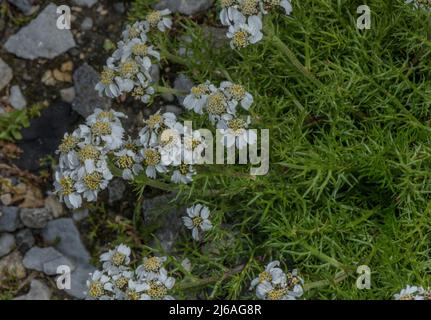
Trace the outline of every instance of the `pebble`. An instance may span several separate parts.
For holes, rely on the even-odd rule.
[[[93,27],[93,21],[90,17],[86,17],[82,22],[81,25],[81,29],[85,31],[91,30]]]
[[[11,87],[10,91],[9,102],[12,106],[14,108],[18,110],[22,110],[27,106],[27,102],[19,86],[17,85],[15,85]]]
[[[0,91],[9,84],[13,77],[13,72],[9,65],[0,58]]]
[[[37,229],[41,229],[45,227],[50,219],[52,219],[52,216],[50,212],[47,208],[23,208],[20,212],[20,217],[23,224],[27,227]]]
[[[73,0],[73,3],[76,5],[81,6],[85,6],[90,8],[91,7],[98,2],[96,1],[98,0]]]
[[[45,200],[45,208],[50,212],[53,217],[54,218],[58,218],[66,214],[63,206],[55,195],[49,195]]]
[[[67,88],[60,90],[60,94],[62,101],[69,103],[72,103],[75,97],[75,91],[74,87],[71,87]]]
[[[32,248],[35,243],[35,239],[30,229],[24,229],[15,234],[16,241],[16,244],[20,252],[25,252]]]
[[[72,216],[74,221],[78,222],[84,219],[89,216],[89,210],[85,208],[83,209],[79,209],[74,211]]]
[[[17,207],[9,207],[4,206],[0,207],[0,232],[13,232],[18,228],[20,223],[19,218],[19,208]]]
[[[168,8],[173,12],[178,12],[187,15],[191,15],[208,10],[212,5],[214,1],[212,0],[160,0],[155,6],[157,10]]]
[[[72,271],[74,268],[74,266],[70,260],[63,256],[60,252],[55,249],[51,247],[42,248],[38,247],[32,247],[25,255],[23,261],[24,266],[28,269],[39,271],[43,271],[46,275],[53,275],[57,274],[57,267],[61,265],[67,265]]]
[[[178,75],[174,82],[174,87],[177,91],[178,90],[186,92],[190,92],[191,89],[194,85],[192,81],[186,76],[183,74],[179,74],[181,75]],[[181,96],[177,96],[178,100],[182,106],[185,96],[183,95]]]
[[[19,251],[16,250],[8,255],[0,259],[0,283],[5,280],[9,278],[20,280],[26,278],[26,270],[22,262],[23,258]]]
[[[12,251],[15,248],[16,244],[15,239],[13,235],[9,233],[2,233],[4,234],[0,235],[0,257],[2,257],[6,255]]]
[[[109,203],[111,204],[122,199],[126,188],[126,186],[122,179],[113,179],[109,185],[108,184],[109,199]]]
[[[18,297],[13,300],[50,300],[51,296],[51,291],[46,284],[45,284],[41,281],[36,279],[32,279],[30,286],[30,289],[28,293],[24,295]]]

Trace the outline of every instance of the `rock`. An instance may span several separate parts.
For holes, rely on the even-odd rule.
[[[115,11],[121,14],[125,13],[126,9],[124,3],[122,2],[117,2],[115,3],[114,3],[113,7]]]
[[[81,29],[85,31],[91,30],[93,26],[93,21],[90,17],[87,17],[82,21],[81,25]]]
[[[175,96],[173,94],[169,93],[164,93],[162,94],[161,95],[162,99],[167,102],[173,102],[175,100]]]
[[[75,267],[72,262],[55,249],[51,247],[44,248],[32,247],[26,254],[23,260],[23,263],[26,268],[38,271],[42,271],[48,275],[53,275],[57,274],[57,270],[58,266],[64,265],[68,266],[73,271]]]
[[[56,81],[54,77],[53,72],[52,70],[49,70],[45,71],[41,79],[41,82],[44,84],[48,86],[54,86],[56,85]]]
[[[62,101],[69,103],[72,103],[75,97],[75,91],[74,87],[71,87],[67,88],[60,90],[60,94]]]
[[[20,223],[19,218],[19,208],[17,207],[9,207],[4,206],[0,207],[0,232],[13,232],[18,228]]]
[[[27,103],[25,98],[23,95],[19,86],[15,85],[16,86],[12,86],[10,90],[9,102],[12,106],[13,107],[18,110],[23,110],[27,105]]]
[[[184,112],[184,109],[178,106],[174,105],[167,105],[160,108],[164,111],[161,112],[169,112],[173,113],[178,116],[179,115]]]
[[[229,40],[226,36],[227,29],[225,28],[220,28],[208,26],[203,26],[203,32],[206,38],[210,40],[211,43],[214,48],[220,48],[228,44]]]
[[[191,89],[194,85],[192,81],[186,76],[182,74],[181,74],[175,79],[174,83],[174,87],[177,91],[178,90],[186,92],[190,92]],[[186,95],[180,95],[182,96],[177,96],[178,100],[182,106],[185,96]]]
[[[43,240],[48,243],[55,243],[55,248],[72,261],[75,265],[88,263],[90,260],[90,255],[82,243],[79,232],[71,218],[62,218],[55,220],[51,220],[42,231]]]
[[[22,262],[22,256],[19,251],[14,251],[6,256],[0,259],[0,283],[5,280],[9,278],[20,280],[26,278],[26,270]]]
[[[9,84],[13,77],[13,72],[9,65],[7,64],[0,58],[0,91]]]
[[[86,209],[82,209],[76,210],[73,212],[73,220],[78,222],[86,218],[89,214],[89,210],[85,208]]]
[[[52,75],[54,79],[60,82],[67,82],[71,83],[72,81],[72,77],[70,72],[64,72],[57,69],[55,69],[52,71]]]
[[[49,195],[45,200],[45,208],[50,212],[53,217],[54,218],[58,218],[66,214],[63,206],[55,195]]]
[[[33,59],[42,58],[52,59],[64,53],[76,45],[71,31],[66,29],[60,30],[56,25],[58,16],[56,12],[57,6],[51,3],[38,15],[38,17],[24,27],[16,34],[11,36],[4,45],[4,47],[8,52],[12,53],[21,58],[33,60]]]
[[[66,289],[65,291],[74,298],[81,299],[85,298],[85,294],[83,293],[87,291],[86,281],[90,278],[89,274],[94,272],[97,269],[93,266],[88,264],[83,264],[77,266],[75,270],[71,274],[71,289]]]
[[[32,233],[29,229],[24,229],[20,231],[15,235],[16,240],[16,244],[20,252],[25,252],[32,248],[35,243],[35,239]]]
[[[73,112],[69,104],[62,102],[57,102],[42,110],[40,117],[34,118],[30,121],[30,127],[22,129],[23,138],[17,142],[18,147],[23,150],[23,154],[17,159],[13,161],[17,166],[30,171],[38,171],[40,167],[40,159],[49,155],[53,155],[65,133],[67,132],[77,119],[77,115]]]
[[[35,11],[33,6],[33,2],[35,1],[29,0],[8,0],[9,4],[10,3],[20,10],[25,15],[30,15]]]
[[[154,63],[151,67],[150,74],[152,79],[151,83],[158,83],[160,79],[160,69],[159,65],[155,64]]]
[[[109,203],[111,204],[122,199],[126,186],[122,179],[113,179],[108,186],[109,196]]]
[[[174,246],[175,243],[183,226],[181,218],[185,213],[184,208],[178,208],[175,203],[170,203],[175,197],[175,194],[164,195],[149,199],[145,199],[142,207],[145,224],[151,224],[158,227],[155,235],[158,240],[165,251],[170,252]],[[151,245],[157,245],[157,241],[156,243]]]
[[[0,196],[0,200],[3,205],[8,206],[12,203],[12,195],[9,193],[5,193],[7,194],[3,194]]]
[[[46,284],[45,284],[41,281],[36,279],[32,279],[30,286],[30,289],[28,293],[24,295],[18,297],[13,300],[50,300],[51,296],[51,291]]]
[[[186,0],[160,0],[154,7],[159,10],[163,9],[168,8],[173,12],[178,12],[187,15],[192,15],[209,9],[212,5],[214,1],[212,0],[192,0],[194,1]]]
[[[1,235],[0,236],[0,257],[2,257],[6,255],[12,251],[15,247],[16,245],[15,239],[13,235],[9,233],[5,233]]]
[[[96,1],[98,0],[73,0],[73,3],[79,6],[85,6],[90,8],[91,7],[98,2]]]
[[[47,208],[22,208],[20,212],[20,217],[22,222],[25,226],[29,228],[40,229],[44,228],[49,220],[53,218],[50,212]]]
[[[93,113],[95,108],[109,109],[111,105],[111,99],[104,97],[100,97],[98,93],[94,88],[99,81],[99,75],[92,67],[85,63],[76,70],[73,75],[74,84],[75,88],[76,96],[72,104],[72,108],[83,117],[86,117]]]

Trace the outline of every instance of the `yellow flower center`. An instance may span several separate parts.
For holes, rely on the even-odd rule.
[[[70,177],[62,177],[59,182],[61,186],[61,190],[62,194],[66,196],[71,194],[74,192],[73,181]]]
[[[114,119],[114,115],[112,111],[102,111],[97,115],[97,119],[100,120],[106,120],[104,119],[111,121]]]
[[[229,89],[228,87],[228,92],[234,99],[238,101],[243,99],[246,93],[246,92],[245,88],[241,85],[237,84],[233,84]]]
[[[286,291],[285,289],[281,288],[279,289],[274,289],[269,292],[268,293],[267,295],[269,300],[279,300],[285,295]]]
[[[161,15],[159,11],[153,11],[147,15],[147,20],[151,27],[156,27],[159,22],[161,19]]]
[[[120,278],[116,279],[114,283],[116,287],[120,289],[120,290],[124,290],[127,287],[128,283],[128,278],[124,277],[118,277]]]
[[[118,266],[122,265],[125,261],[126,256],[123,254],[117,251],[112,255],[112,256],[111,260],[114,265]]]
[[[271,282],[272,281],[272,277],[270,273],[266,271],[265,271],[259,274],[259,282],[261,283],[265,281]]]
[[[185,164],[182,164],[179,166],[179,170],[181,174],[185,176],[186,175],[189,173],[189,165]]]
[[[98,121],[91,126],[91,130],[94,135],[99,136],[103,136],[110,135],[112,132],[110,123]]]
[[[102,177],[101,173],[97,172],[94,172],[90,174],[85,175],[83,179],[84,183],[87,187],[88,189],[92,190],[96,190],[99,188],[102,178]]]
[[[158,114],[154,114],[149,117],[148,120],[144,120],[144,123],[148,125],[151,129],[153,129],[162,124],[163,119],[162,115]]]
[[[134,26],[131,26],[128,33],[129,35],[129,39],[136,38],[140,35],[140,32],[138,28]]]
[[[98,281],[92,281],[89,287],[88,293],[90,297],[97,298],[102,297],[105,292],[104,288],[102,283]]]
[[[139,67],[137,63],[133,60],[127,60],[120,65],[120,72],[122,76],[127,77],[132,76],[138,73],[139,69]]]
[[[266,10],[270,10],[274,8],[275,7],[280,5],[280,0],[264,0],[264,7]]]
[[[139,56],[146,56],[148,53],[148,49],[149,49],[147,45],[142,43],[140,44],[135,44],[132,48],[132,53]]]
[[[115,71],[110,69],[106,67],[105,66],[101,74],[101,83],[105,85],[108,85],[112,83],[115,76]]]
[[[139,300],[141,296],[140,293],[139,293],[134,290],[128,290],[127,292],[127,296],[129,299],[130,300]]]
[[[137,153],[139,149],[137,145],[132,142],[128,142],[124,145],[125,149],[130,150],[136,153]]]
[[[196,227],[200,226],[203,221],[203,218],[199,216],[192,218],[192,222],[194,227]]]
[[[230,7],[234,5],[235,4],[235,0],[221,0],[220,3],[221,7],[224,8]]]
[[[178,133],[171,129],[165,129],[160,136],[160,144],[163,146],[173,146],[178,143],[180,138],[179,137]]]
[[[243,30],[239,30],[241,31],[236,32],[233,37],[233,40],[232,40],[235,47],[239,48],[243,48],[247,46],[249,44],[248,37],[249,36],[247,32]]]
[[[230,130],[231,129],[235,135],[240,135],[243,133],[246,126],[246,124],[244,120],[237,118],[235,119],[229,120],[227,124]]]
[[[226,100],[224,95],[220,92],[215,92],[217,93],[214,93],[208,97],[207,105],[207,109],[210,114],[219,115],[221,115],[226,112]]]
[[[146,260],[143,265],[145,270],[149,272],[158,272],[162,265],[160,259],[156,257],[151,257]]]
[[[153,149],[148,149],[144,151],[144,158],[145,156],[144,164],[147,166],[154,166],[160,163],[161,157],[158,151],[157,151]]]
[[[60,152],[65,153],[69,152],[70,151],[75,148],[78,142],[78,140],[76,137],[69,135],[64,137],[59,147]]]
[[[151,283],[150,281],[150,287],[147,293],[151,298],[156,299],[161,299],[166,296],[167,292],[167,288],[162,284],[152,281]]]
[[[398,300],[414,300],[414,296],[412,294],[409,294],[405,295],[399,298],[401,299]]]
[[[240,8],[242,13],[245,15],[249,16],[258,14],[259,10],[258,5],[258,1],[256,0],[244,0],[242,3]]]
[[[121,169],[125,169],[130,168],[133,166],[134,162],[132,157],[128,155],[121,155],[123,156],[119,156],[117,160],[117,166]]]
[[[199,139],[195,139],[191,137],[186,137],[184,141],[185,147],[188,149],[193,151],[194,150],[201,144],[201,141]]]
[[[200,85],[192,87],[191,89],[191,93],[196,96],[198,97],[202,97],[201,96],[209,93],[209,89],[207,85],[203,84],[200,84]]]
[[[78,158],[83,162],[86,160],[97,160],[100,154],[100,151],[95,147],[91,145],[87,145],[80,149],[78,153]]]

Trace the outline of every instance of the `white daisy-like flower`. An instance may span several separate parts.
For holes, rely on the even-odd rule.
[[[144,293],[147,288],[148,290],[148,285],[145,283],[139,280],[129,280],[128,285],[128,287],[125,294],[125,299],[128,300],[145,300],[145,296]]]
[[[66,133],[63,138],[56,152],[59,156],[59,165],[60,169],[73,170],[77,168],[80,164],[76,150],[82,138],[81,139],[80,129],[75,129],[72,134]]]
[[[148,14],[147,14],[146,18],[144,22],[145,25],[149,30],[157,28],[159,31],[164,32],[172,27],[172,20],[170,16],[171,12],[168,8],[163,10],[157,10],[153,11]]]
[[[138,38],[145,34],[150,30],[147,28],[147,24],[143,21],[140,21],[136,22],[132,25],[127,25],[125,29],[122,33],[122,35],[123,41],[128,41],[134,38]]]
[[[167,112],[162,114],[158,111],[157,113],[152,115],[146,120],[144,120],[144,125],[143,129],[139,133],[139,137],[141,145],[145,147],[158,145],[158,138],[162,131],[169,128],[172,129],[177,126],[177,119],[174,113]]]
[[[55,188],[55,192],[59,197],[60,201],[65,203],[68,208],[75,209],[80,208],[82,204],[82,198],[80,194],[76,190],[74,185],[76,177],[74,177],[75,173],[71,171],[55,171],[55,179],[54,184]]]
[[[113,291],[115,295],[115,299],[118,300],[122,300],[126,299],[126,293],[129,287],[129,281],[133,279],[134,275],[133,271],[127,270],[121,270],[120,272],[111,276],[111,282],[113,287]]]
[[[144,148],[140,150],[140,156],[142,157],[143,161],[143,165],[146,167],[145,170],[147,177],[154,179],[157,177],[157,173],[163,173],[167,172],[167,170],[166,166],[162,163],[161,159],[161,155],[157,147],[150,147],[148,148]]]
[[[123,143],[124,133],[124,129],[122,126],[121,122],[99,120],[88,126],[84,125],[80,125],[79,128],[81,133],[81,137],[90,143],[96,146],[100,146],[109,151],[115,150],[121,147]]]
[[[120,83],[118,82],[122,79],[118,75],[117,71],[114,68],[105,66],[102,71],[100,77],[100,81],[96,84],[95,89],[99,94],[99,96],[106,96],[110,98],[115,98],[121,95]]]
[[[137,274],[139,279],[144,280],[151,278],[159,274],[163,266],[167,259],[167,257],[159,257],[154,256],[150,257],[144,257],[143,262],[136,270],[136,274]]]
[[[264,281],[258,285],[256,290],[256,294],[259,299],[266,300],[295,300],[295,297],[289,295],[288,289],[284,283],[278,284],[274,284],[270,282]]]
[[[173,288],[175,284],[175,280],[173,277],[169,277],[166,270],[162,268],[159,274],[155,276],[150,278],[146,283],[146,289],[143,295],[143,300],[173,300],[172,296],[168,295],[169,290]]]
[[[102,254],[100,257],[100,261],[103,262],[103,269],[107,271],[109,275],[113,275],[118,274],[123,271],[125,266],[126,268],[130,263],[130,259],[131,249],[125,245],[121,244],[114,249]]]
[[[234,24],[238,20],[240,16],[244,15],[239,11],[238,6],[239,8],[238,1],[236,0],[220,0],[220,4],[221,8],[220,15],[219,15],[221,23],[226,26],[228,26]]]
[[[184,130],[185,134],[183,140],[184,140],[183,145],[184,153],[183,155],[184,159],[184,163],[189,164],[199,164],[203,163],[203,153],[207,145],[204,138],[201,134],[199,130],[192,130],[187,128]]]
[[[424,297],[425,291],[422,287],[418,286],[413,286],[407,285],[406,288],[402,289],[399,293],[394,295],[394,299],[397,300],[424,300]]]
[[[109,300],[111,299],[110,295],[113,290],[112,284],[110,281],[110,277],[106,275],[99,271],[96,271],[92,274],[90,274],[90,280],[87,280],[86,284],[87,286],[87,290],[86,295],[88,300]]]
[[[135,176],[139,174],[143,169],[142,165],[140,163],[142,162],[142,158],[136,153],[132,150],[126,148],[121,150],[114,153],[115,158],[114,159],[114,163],[116,167],[122,170],[122,178],[126,180],[133,180]]]
[[[292,6],[290,1],[288,0],[263,0],[260,2],[261,8],[261,10],[263,14],[267,14],[272,10],[275,8],[280,7],[284,9],[286,14],[286,15],[290,15],[292,11]]]
[[[197,204],[187,209],[187,216],[182,217],[184,224],[188,229],[192,230],[192,238],[198,241],[200,240],[200,233],[212,229],[213,225],[209,219],[210,211],[207,207],[200,204]]]
[[[182,164],[175,168],[171,177],[171,181],[177,184],[188,184],[193,181],[193,177],[196,173],[196,171],[191,164]]]
[[[140,38],[135,38],[122,45],[119,49],[119,53],[121,56],[121,61],[126,61],[131,58],[135,59],[140,65],[144,70],[149,71],[153,63],[160,61],[160,53],[154,49],[152,45],[148,43],[145,35]]]
[[[228,112],[234,115],[236,114],[236,108],[239,103],[243,109],[248,110],[253,103],[253,96],[248,92],[245,89],[242,85],[232,83],[228,81],[225,81],[220,84],[220,88],[225,94],[228,98]]]
[[[211,93],[216,91],[215,86],[208,81],[204,83],[193,87],[192,86],[190,94],[186,96],[183,102],[184,107],[189,110],[192,110],[197,113],[202,114],[203,112],[203,108],[207,102],[208,97]]]
[[[301,297],[303,294],[303,284],[304,282],[302,278],[298,276],[298,272],[296,268],[290,272],[287,273],[286,278],[286,285],[288,290],[288,294],[293,297],[296,298]]]
[[[222,116],[222,120],[218,122],[218,128],[222,134],[222,138],[220,142],[224,145],[231,148],[234,144],[238,149],[242,149],[249,145],[254,145],[257,141],[257,133],[253,130],[247,130],[248,126],[251,121],[249,116],[246,121],[240,118],[236,118],[229,114]]]
[[[231,25],[228,30],[227,37],[231,39],[230,44],[233,49],[241,49],[246,47],[250,45],[250,44],[254,44],[262,40],[263,36],[262,31],[262,22],[260,18],[256,16],[250,16],[247,21],[247,23],[244,21],[238,21],[235,25]]]
[[[250,289],[251,289],[264,282],[269,282],[273,284],[278,284],[285,283],[286,281],[286,276],[284,272],[279,268],[280,262],[276,260],[271,262],[266,266],[266,267],[264,271],[260,273],[258,277],[252,280]]]
[[[123,113],[122,112],[118,112],[112,109],[108,110],[103,110],[99,108],[95,108],[94,112],[86,118],[86,123],[89,127],[96,123],[101,121],[106,122],[112,122],[116,123],[121,124],[121,119],[124,119],[128,117]]]
[[[223,116],[228,114],[228,100],[224,93],[220,90],[216,90],[216,91],[210,94],[207,99],[205,106],[205,110],[211,123],[216,124]]]

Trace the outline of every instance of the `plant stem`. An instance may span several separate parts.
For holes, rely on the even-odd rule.
[[[179,90],[173,88],[161,86],[155,85],[153,86],[156,91],[157,92],[161,94],[168,93],[176,95],[186,95],[187,93],[187,92]]]
[[[169,52],[169,51],[165,49],[161,49],[161,56],[167,60],[168,60],[173,63],[181,65],[188,66],[189,65],[187,59],[184,58],[173,54]]]

